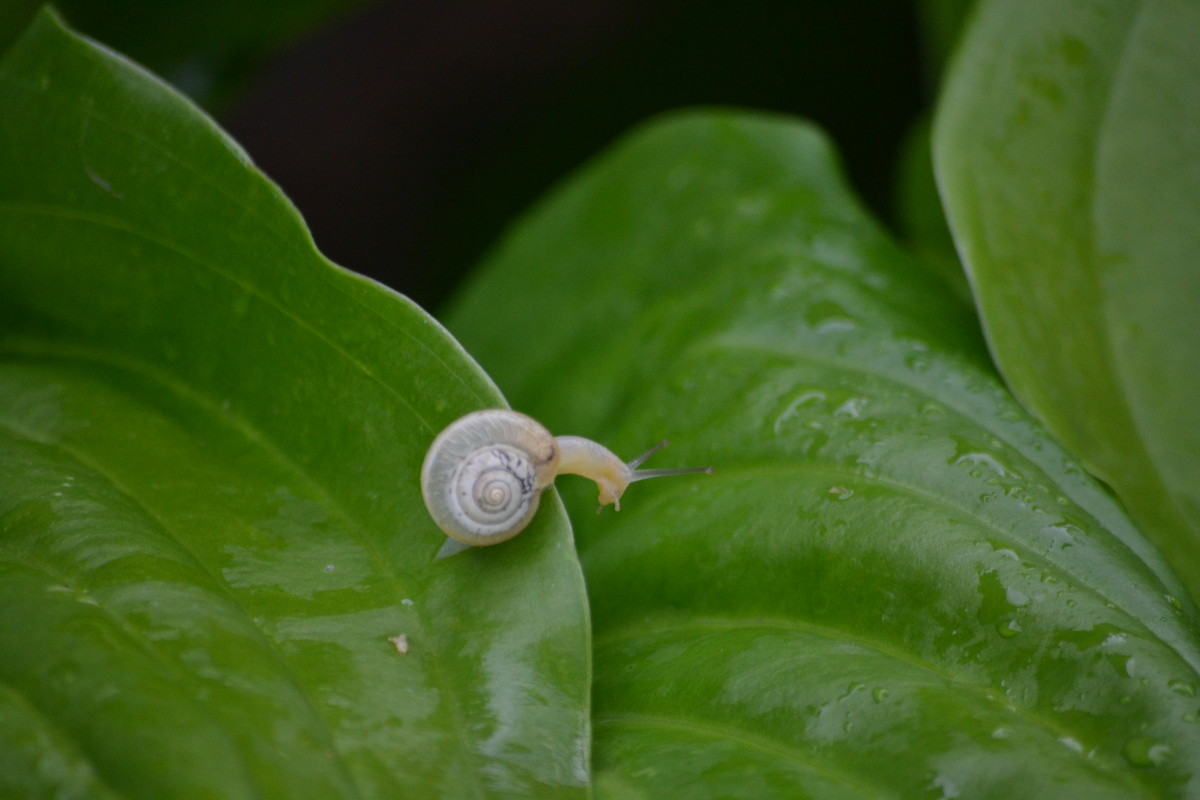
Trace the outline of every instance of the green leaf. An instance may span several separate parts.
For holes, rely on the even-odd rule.
[[[559,432],[590,435],[631,456],[664,435],[672,439],[658,466],[715,465],[715,474],[636,483],[624,496],[620,513],[580,514],[576,527],[591,599],[595,632],[594,761],[598,788],[612,797],[1196,797],[1195,765],[1200,762],[1200,634],[1195,607],[1116,504],[1012,401],[991,369],[967,308],[891,243],[848,194],[825,139],[804,124],[768,117],[710,111],[673,117],[632,135],[540,205],[504,242],[453,311],[450,325],[515,402]]]
[[[988,339],[1003,373],[1015,392],[1098,477],[1110,484],[1179,571],[1195,597],[1200,597],[1200,338],[1200,158],[1200,51],[1194,46],[1200,11],[1196,3],[1060,0],[1035,3],[1000,0],[983,4],[942,97],[935,126],[935,161],[952,228],[972,277]]]
[[[39,8],[42,4],[40,0],[9,0],[0,6],[0,58],[4,55],[14,42],[19,38],[36,15]]]
[[[317,253],[296,211],[208,119],[157,79],[63,29],[49,14],[40,17],[0,64],[0,796],[241,797],[572,797],[587,793],[589,633],[581,576],[560,504],[552,501],[517,541],[435,562],[443,537],[425,512],[417,482],[423,454],[435,433],[465,410],[504,403],[493,386],[442,328],[404,298],[328,263]],[[388,640],[405,634],[407,654]]]

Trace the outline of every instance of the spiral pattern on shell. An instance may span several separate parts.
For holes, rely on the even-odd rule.
[[[436,438],[427,455],[422,470],[422,491],[427,507],[438,526],[451,537],[471,545],[493,544],[507,540],[524,528],[537,510],[541,491],[553,481],[560,453],[552,435],[532,418],[508,410],[490,410],[469,414],[451,425]]]

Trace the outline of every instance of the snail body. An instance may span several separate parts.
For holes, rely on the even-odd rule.
[[[451,538],[470,546],[492,545],[508,540],[525,528],[537,510],[541,493],[560,474],[578,474],[597,482],[601,507],[610,503],[620,510],[620,498],[630,483],[652,477],[709,472],[713,468],[689,469],[640,470],[636,467],[665,444],[665,440],[637,459],[626,462],[598,443],[578,436],[553,436],[545,427],[527,415],[508,410],[495,409],[473,412],[454,422],[437,436],[426,455],[421,472],[421,489],[427,507],[436,524]]]

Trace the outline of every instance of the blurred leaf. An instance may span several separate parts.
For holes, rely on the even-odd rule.
[[[316,251],[296,211],[211,122],[158,80],[69,32],[43,14],[0,64],[0,796],[241,797],[583,797],[587,778],[589,649],[586,600],[565,517],[554,502],[515,543],[434,562],[442,541],[420,499],[417,473],[434,432],[467,409],[504,403],[486,377],[436,323],[402,297],[326,262]],[[406,634],[407,655],[388,641]]]
[[[657,466],[715,464],[716,474],[638,483],[625,494],[620,514],[581,515],[576,526],[595,623],[595,769],[601,794],[614,797],[1195,797],[1195,765],[1200,762],[1200,638],[1194,605],[1115,503],[1014,403],[992,371],[968,310],[889,241],[847,193],[825,140],[807,126],[776,118],[713,112],[675,117],[635,133],[545,201],[512,232],[455,307],[450,324],[520,407],[562,432],[587,433],[631,455],[665,434],[673,441]]]
[[[928,117],[923,116],[912,127],[900,154],[897,181],[896,218],[906,245],[925,262],[931,266],[960,299],[969,304],[973,303],[970,287],[954,246],[934,179],[931,148],[931,124]]]
[[[1111,485],[1176,567],[1195,596],[1200,596],[1200,313],[1200,79],[1200,52],[1194,38],[1200,27],[1200,4],[1117,0],[1055,0],[1034,4],[1000,0],[983,4],[951,76],[935,122],[935,161],[953,230],[972,277],[987,335],[1001,369],[1014,391],[1095,474]]]
[[[39,8],[42,4],[40,0],[7,0],[0,4],[0,58],[4,55],[12,44],[21,36],[28,25],[36,15]]]

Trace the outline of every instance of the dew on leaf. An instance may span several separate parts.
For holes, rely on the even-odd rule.
[[[1167,745],[1156,741],[1148,737],[1135,737],[1127,742],[1122,751],[1124,757],[1131,766],[1144,768],[1160,766],[1168,759],[1171,753],[1171,748]]]
[[[1006,599],[1011,606],[1020,607],[1026,605],[1029,601],[1028,596],[1011,586],[1006,589]]]
[[[1083,533],[1076,527],[1069,524],[1057,524],[1045,528],[1041,531],[1052,549],[1064,550],[1073,546],[1076,540],[1076,534]]]
[[[1000,636],[1004,638],[1011,638],[1020,633],[1022,629],[1019,623],[1016,620],[1010,619],[997,623],[996,629]]]
[[[1066,747],[1074,752],[1079,753],[1083,753],[1083,745],[1076,739],[1069,736],[1063,736],[1057,740]]]
[[[859,419],[862,414],[863,408],[867,402],[866,398],[857,396],[849,398],[833,411],[834,416],[848,417],[854,419]]]
[[[824,392],[816,390],[810,390],[803,392],[793,399],[788,405],[775,419],[772,427],[775,434],[780,434],[784,424],[797,414],[800,409],[814,407],[824,403],[826,396]]]
[[[819,334],[852,330],[858,327],[858,323],[853,316],[843,307],[831,301],[822,301],[811,304],[805,312],[805,317],[807,324]]]
[[[846,500],[853,496],[854,492],[851,488],[842,485],[838,485],[830,488],[828,492],[831,495],[837,500],[842,501]]]
[[[949,463],[953,465],[962,465],[971,467],[970,474],[974,477],[980,477],[984,469],[1002,478],[1021,477],[1016,471],[1006,465],[993,455],[983,452],[960,449]]]
[[[923,404],[920,409],[920,413],[929,417],[943,417],[946,413],[945,409],[942,405],[935,402],[930,401]]]

